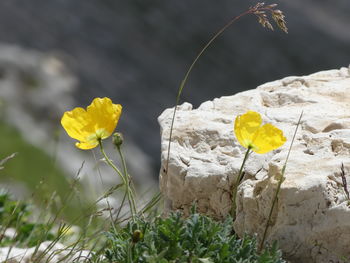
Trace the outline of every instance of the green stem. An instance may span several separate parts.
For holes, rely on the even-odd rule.
[[[133,263],[132,256],[132,246],[134,245],[130,244],[128,247],[127,258],[127,262],[129,263]]]
[[[264,245],[265,239],[266,239],[267,231],[269,227],[273,211],[275,205],[277,201],[279,192],[280,192],[281,186],[281,185],[285,179],[285,177],[284,177],[287,164],[290,154],[296,135],[298,128],[300,124],[303,113],[303,111],[302,111],[299,118],[294,134],[292,140],[290,147],[288,151],[287,157],[285,161],[284,165],[281,172],[281,176],[278,183],[277,187],[270,210],[268,218],[264,232],[262,240],[260,244],[259,251],[261,251]]]
[[[105,159],[107,163],[112,169],[116,171],[116,172],[120,177],[122,181],[126,188],[126,192],[127,194],[130,207],[132,216],[133,219],[134,217],[134,213],[132,203],[132,198],[130,194],[129,184],[127,178],[127,176],[123,175],[120,170],[116,167],[110,159],[105,152],[102,142],[102,140],[99,140],[99,144],[101,152]]]
[[[243,171],[246,160],[247,160],[252,148],[250,147],[249,146],[246,152],[242,163],[235,183],[233,187],[232,194],[232,207],[231,214],[233,219],[235,219],[236,213],[236,202],[238,187],[240,183],[243,178]]]
[[[117,150],[120,156],[122,163],[124,175],[126,182],[126,190],[128,194],[129,203],[131,208],[132,214],[132,216],[133,220],[137,212],[136,209],[135,201],[134,190],[132,186],[131,187],[132,182],[129,174],[128,173],[126,164],[125,159],[120,146],[117,146]]]
[[[102,140],[99,140],[99,144],[101,152],[105,159],[108,165],[114,169],[118,175],[119,175],[122,180],[122,181],[125,185],[125,179],[123,175],[120,170],[116,167],[106,154],[104,150],[103,143],[102,145]]]

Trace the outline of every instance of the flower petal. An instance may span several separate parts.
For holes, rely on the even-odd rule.
[[[98,145],[98,141],[96,139],[95,141],[83,142],[78,142],[75,144],[77,148],[81,149],[86,150],[94,148]]]
[[[69,136],[80,141],[76,143],[76,146],[81,149],[90,149],[96,147],[99,139],[104,139],[110,136],[113,132],[118,122],[122,109],[122,105],[113,104],[109,98],[95,98],[92,102],[90,106],[88,106],[86,110],[82,108],[76,108],[71,111],[65,112],[61,120],[61,123]]]
[[[286,139],[283,135],[283,132],[279,129],[271,124],[266,124],[259,128],[257,132],[256,136],[253,141],[254,148],[252,149],[257,153],[262,154],[273,150],[278,148],[283,145],[286,141]]]
[[[61,120],[61,123],[63,127],[66,131],[69,136],[77,140],[81,141],[85,141],[88,136],[92,133],[94,132],[94,130],[89,117],[85,109],[81,108],[76,108],[71,111],[69,111],[65,112]]]
[[[122,110],[122,106],[118,104],[113,104],[111,100],[105,97],[106,98],[95,98],[91,104],[87,108],[87,112],[94,126],[94,131],[102,130],[104,131],[102,135],[102,140],[108,137],[112,134],[115,129],[121,114]]]
[[[237,117],[235,121],[234,131],[238,141],[243,147],[248,148],[252,143],[256,132],[262,124],[262,120],[260,114],[256,112],[252,111],[248,111],[248,112],[242,115],[238,116]]]

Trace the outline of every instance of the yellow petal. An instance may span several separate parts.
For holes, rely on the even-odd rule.
[[[252,111],[248,111],[248,112],[244,114],[237,117],[235,121],[234,131],[237,138],[237,139],[242,146],[246,148],[251,145],[256,132],[262,124],[262,120],[260,114],[256,112]]]
[[[261,127],[258,130],[254,139],[253,140],[253,146],[254,144],[253,150],[257,153],[262,154],[273,150],[278,148],[283,145],[286,141],[286,139],[283,135],[283,132],[279,129],[271,124],[266,124]]]
[[[91,124],[91,122],[90,118],[84,108],[76,108],[71,111],[69,111],[65,112],[61,120],[61,123],[63,127],[66,131],[69,136],[77,140],[81,141],[85,141],[88,136],[92,133],[94,132],[94,128]]]
[[[99,131],[103,130],[102,137],[100,138],[104,139],[108,137],[112,134],[115,129],[121,114],[122,110],[122,106],[118,104],[113,104],[109,98],[95,98],[91,104],[87,108],[87,112],[90,118],[93,125],[95,131]]]
[[[71,111],[65,112],[61,120],[61,123],[69,136],[80,141],[76,143],[76,146],[81,149],[92,149],[98,145],[98,140],[107,138],[112,134],[118,122],[122,109],[121,105],[113,104],[109,98],[95,98],[91,104],[86,110],[82,108],[76,108]]]
[[[75,144],[77,148],[79,148],[85,150],[91,149],[96,147],[98,145],[98,141],[96,140],[93,142],[80,142],[80,143],[78,142]]]

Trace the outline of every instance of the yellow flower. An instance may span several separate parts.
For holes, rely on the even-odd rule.
[[[246,148],[251,148],[255,152],[261,154],[271,151],[278,148],[283,145],[286,141],[282,131],[271,124],[266,124],[262,126],[262,119],[259,113],[253,111],[249,111],[244,114],[237,117],[235,121],[234,130],[237,138],[239,142],[242,146]]]
[[[110,98],[95,98],[86,110],[80,107],[76,108],[71,111],[68,111],[63,114],[61,121],[63,127],[69,136],[81,142],[76,142],[76,147],[86,150],[94,148],[99,144],[99,140],[109,137],[115,129],[122,111],[122,106],[118,104],[113,104]]]

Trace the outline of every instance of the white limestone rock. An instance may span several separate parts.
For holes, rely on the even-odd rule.
[[[246,233],[262,236],[277,185],[277,179],[281,172],[301,110],[304,115],[292,150],[285,174],[286,178],[282,185],[278,201],[273,214],[272,223],[267,235],[267,243],[277,240],[285,255],[292,262],[350,262],[350,200],[347,200],[340,174],[341,163],[344,163],[347,181],[350,185],[350,68],[342,68],[338,70],[323,71],[308,76],[296,77],[289,77],[262,85],[255,89],[203,103],[198,109],[192,109],[192,105],[188,103],[179,106],[176,116],[171,147],[170,158],[167,174],[165,173],[170,126],[173,109],[166,109],[159,118],[162,142],[162,168],[160,174],[160,186],[166,200],[167,209],[181,209],[187,213],[193,202],[197,201],[198,211],[220,219],[228,215],[231,207],[231,190],[246,150],[236,141],[233,129],[234,118],[248,110],[258,111],[262,116],[264,121],[271,123],[283,130],[288,140],[283,147],[264,155],[253,153],[246,164],[244,180],[239,188],[236,206],[237,217],[234,223],[235,231],[241,236]]]

